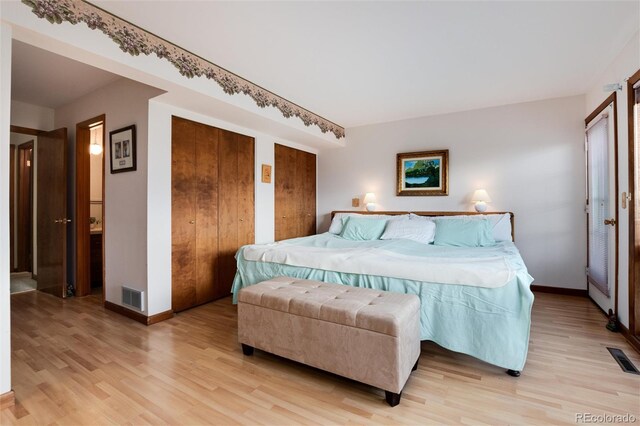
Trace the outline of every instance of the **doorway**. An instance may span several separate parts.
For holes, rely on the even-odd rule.
[[[104,215],[104,160],[105,114],[77,123],[76,130],[76,275],[76,296],[86,296],[92,294],[100,294],[104,298],[104,278],[105,274],[104,249],[105,230]]]
[[[23,133],[18,129],[11,129],[15,131],[10,132],[10,266],[11,274],[10,289],[11,293],[17,293],[35,290],[37,286],[36,279],[36,271],[34,263],[34,210],[33,206],[35,155],[35,142],[38,137],[31,132]]]
[[[616,94],[612,93],[585,121],[586,128],[585,135],[587,182],[586,210],[587,216],[588,248],[587,280],[589,297],[604,311],[611,315],[617,315],[618,245],[618,211],[617,200],[618,186],[617,161]]]
[[[11,293],[35,290],[40,290],[62,297],[66,296],[66,227],[70,221],[66,214],[67,165],[66,158],[67,135],[64,128],[48,132],[15,126],[11,126],[11,145],[16,147],[11,149],[10,212],[11,250]]]
[[[629,174],[629,188],[631,199],[629,203],[629,328],[630,340],[636,347],[640,349],[640,199],[640,162],[638,156],[640,152],[640,69],[627,80],[628,118]]]

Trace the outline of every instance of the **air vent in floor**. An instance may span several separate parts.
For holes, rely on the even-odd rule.
[[[640,372],[629,359],[621,349],[607,347],[608,350],[624,372],[633,374],[640,375]]]

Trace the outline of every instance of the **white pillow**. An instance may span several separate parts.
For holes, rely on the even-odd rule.
[[[510,213],[505,213],[503,214],[470,215],[442,216],[435,217],[432,219],[453,219],[457,218],[474,219],[478,220],[481,219],[488,219],[492,228],[493,239],[498,242],[501,241],[512,241]]]
[[[388,221],[384,232],[380,239],[384,240],[395,239],[407,239],[428,245],[434,241],[436,225],[433,221],[425,217],[420,217],[415,215],[410,217],[404,217],[401,219]]]
[[[357,213],[336,213],[332,221],[328,232],[334,234],[338,235],[341,233],[345,218],[349,216],[359,216],[363,218],[368,218],[375,219],[384,218],[390,220],[395,220],[403,218],[408,217],[408,215],[390,215],[378,214],[364,215]]]

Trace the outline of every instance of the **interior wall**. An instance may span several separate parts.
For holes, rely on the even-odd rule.
[[[473,211],[471,197],[475,189],[485,188],[493,200],[488,211],[511,211],[515,213],[515,233],[516,243],[537,285],[585,289],[586,243],[584,204],[585,183],[583,119],[584,111],[584,96],[575,96],[381,124],[348,129],[348,143],[344,149],[321,151],[319,159],[319,231],[326,231],[330,222],[330,211],[340,209],[351,210],[351,199],[373,191],[378,198],[377,210]],[[449,148],[450,157],[449,174],[449,196],[396,197],[396,153],[424,151]]]
[[[67,127],[69,141],[68,150],[69,181],[68,190],[68,215],[75,224],[75,132],[77,123],[105,114],[107,141],[109,132],[132,124],[136,124],[137,138],[137,171],[111,174],[108,160],[106,167],[104,200],[105,204],[104,228],[105,232],[105,299],[113,303],[121,304],[121,286],[125,285],[142,291],[146,290],[147,276],[147,207],[145,197],[147,190],[147,140],[148,100],[163,92],[155,88],[126,79],[120,79],[67,105],[55,110],[55,128]],[[75,244],[70,244],[68,255],[68,275],[71,282],[75,282]],[[68,241],[75,241],[75,225],[68,228]],[[104,155],[109,159],[110,153],[109,143],[105,143]]]
[[[0,201],[0,253],[6,254],[0,257],[0,396],[11,391],[11,327],[10,304],[10,259],[8,255],[10,247],[9,216],[9,196],[1,196]],[[0,194],[9,194],[10,177],[9,172],[9,152],[10,134],[11,102],[11,43],[12,31],[10,26],[0,22]]]
[[[256,243],[265,243],[274,241],[274,177],[278,170],[273,170],[271,183],[261,183],[261,164],[274,165],[274,143],[278,143],[311,152],[318,153],[314,149],[268,135],[249,128],[236,125],[219,119],[180,108],[163,102],[162,96],[149,101],[149,159],[147,203],[149,207],[148,214],[148,279],[149,287],[148,296],[149,316],[171,309],[171,116],[174,115],[191,120],[253,137],[255,141],[255,233]]]
[[[11,102],[11,125],[46,131],[53,130],[54,124],[54,109],[46,107],[31,104],[19,101],[13,100]]]
[[[628,128],[626,79],[640,69],[640,31],[632,38],[616,58],[606,69],[587,93],[584,113],[585,117],[589,114],[611,94],[603,90],[604,85],[614,83],[623,83],[623,90],[616,92],[618,135],[618,180],[619,184],[618,197],[618,202],[619,262],[618,293],[618,314],[619,320],[625,327],[629,327],[629,226],[630,222],[627,209],[622,209],[622,193],[629,191],[628,145],[629,141]]]

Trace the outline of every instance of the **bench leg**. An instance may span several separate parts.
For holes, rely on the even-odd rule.
[[[253,355],[254,351],[254,348],[251,346],[245,344],[241,344],[243,353],[245,356],[249,356]]]
[[[507,374],[513,377],[520,377],[521,373],[521,371],[509,369],[508,371],[507,369]]]
[[[398,405],[400,401],[402,392],[398,393],[388,392],[390,391],[385,391],[385,395],[386,401],[391,407],[394,407]]]
[[[416,362],[411,371],[412,371],[412,372],[417,370],[418,366],[418,364],[419,360],[416,360]]]

